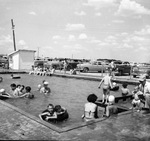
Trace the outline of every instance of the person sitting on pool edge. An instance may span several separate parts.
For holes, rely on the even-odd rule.
[[[98,97],[94,94],[90,94],[87,98],[87,101],[89,101],[85,104],[84,109],[84,114],[82,115],[82,119],[86,119],[84,120],[87,121],[97,118],[98,118],[98,114],[97,110],[98,108],[96,104],[95,103]]]
[[[28,99],[33,99],[34,97],[34,96],[31,92],[31,87],[30,86],[26,86],[25,89],[26,90],[25,97],[30,98]]]
[[[50,104],[46,107],[48,108],[41,113],[43,114],[39,114],[40,119],[50,122],[56,122],[57,116],[56,112],[55,111],[54,105],[52,104]]]
[[[142,109],[141,105],[142,103],[142,99],[140,99],[140,95],[142,95],[144,94],[140,91],[139,86],[136,86],[132,92],[133,98],[131,105],[132,103],[132,107],[129,109],[137,109],[137,112],[140,112]]]
[[[49,94],[50,94],[51,90],[48,86],[49,83],[46,81],[45,81],[42,88],[40,89],[40,93]]]
[[[108,117],[114,114],[117,114],[118,113],[118,109],[116,105],[115,104],[115,97],[113,95],[109,95],[108,100],[109,102],[105,104],[107,105],[105,110],[107,111],[105,111],[103,116],[106,117],[104,116]]]
[[[127,88],[128,84],[127,83],[123,83],[122,86],[121,90],[122,96],[126,96],[130,94],[130,90]]]

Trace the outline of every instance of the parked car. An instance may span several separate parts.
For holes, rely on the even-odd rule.
[[[44,67],[51,68],[53,68],[57,70],[62,70],[63,68],[63,62],[58,60],[59,61],[52,60],[54,61],[46,61],[48,62],[44,64]]]
[[[99,61],[91,61],[91,62],[80,64],[77,65],[77,69],[81,71],[82,72],[87,72],[91,71],[98,72],[104,72],[110,68],[110,65],[103,63],[105,62]]]
[[[1,56],[0,59],[0,67],[7,69],[9,69],[9,61],[7,56]]]
[[[39,67],[43,68],[45,63],[47,63],[47,61],[45,60],[34,60],[34,67]]]
[[[56,60],[58,61],[54,60],[52,61],[48,61],[47,64],[46,62],[44,66],[48,68],[51,68],[49,67],[54,68],[57,70],[62,70],[64,65],[63,66],[63,61]],[[79,63],[80,62],[71,61],[67,61],[67,70],[70,71],[68,70],[77,68],[77,66]]]
[[[146,78],[150,78],[150,66],[133,66],[132,73],[133,77],[136,78],[136,77],[141,75],[146,74]]]
[[[130,63],[126,61],[127,62],[118,61],[114,61],[116,73],[120,74],[118,75],[129,74],[130,76],[131,72],[131,67]]]

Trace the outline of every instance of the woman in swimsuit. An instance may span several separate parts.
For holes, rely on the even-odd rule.
[[[97,111],[98,108],[96,104],[95,103],[96,99],[97,101],[97,96],[95,94],[91,94],[87,97],[87,101],[89,101],[85,104],[84,109],[85,107],[84,114],[83,116],[82,114],[82,118],[86,120],[84,121],[88,121],[93,119],[98,118]]]

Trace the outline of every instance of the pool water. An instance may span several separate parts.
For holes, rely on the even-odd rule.
[[[2,83],[0,88],[4,88],[9,92],[11,83],[21,84],[27,86],[31,86],[32,90],[31,90],[35,97],[34,99],[21,98],[15,99],[10,99],[4,100],[7,102],[21,109],[26,112],[31,114],[37,117],[44,110],[45,110],[48,104],[51,103],[55,105],[61,105],[61,106],[66,108],[69,114],[69,119],[61,124],[57,126],[64,127],[69,126],[82,121],[81,117],[84,111],[84,105],[87,101],[87,96],[92,93],[95,93],[98,97],[98,99],[101,99],[102,95],[102,89],[98,89],[98,86],[99,82],[97,81],[93,81],[78,79],[67,78],[51,76],[37,76],[25,74],[19,74],[20,77],[21,75],[21,79],[11,79],[10,75],[8,74],[4,74],[6,75],[2,75],[3,79],[4,79]],[[38,84],[41,84],[43,80],[45,80],[49,82],[49,86],[51,89],[51,94],[49,95],[45,95],[38,92],[37,89]],[[115,92],[111,91],[111,95],[112,94],[116,96],[121,96],[121,94],[120,90]],[[130,85],[127,87],[131,90],[133,90],[134,86]]]

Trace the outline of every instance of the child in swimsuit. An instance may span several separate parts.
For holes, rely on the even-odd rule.
[[[110,73],[106,75],[100,82],[98,88],[101,88],[102,82],[103,84],[103,95],[102,102],[104,103],[108,101],[108,97],[110,93],[110,88],[113,88],[112,84],[111,79]]]
[[[26,90],[25,97],[29,98],[30,99],[34,98],[34,96],[31,92],[31,87],[30,86],[26,86],[25,89]]]
[[[128,88],[127,89],[128,84],[127,83],[123,83],[122,86],[121,90],[122,96],[126,96],[126,95],[130,94],[130,92]]]
[[[110,116],[114,114],[117,114],[118,113],[118,109],[116,105],[115,104],[115,97],[112,95],[111,94],[108,98],[109,102],[105,104],[107,104],[107,105],[105,110],[107,111],[105,111],[103,116],[109,117]]]
[[[138,86],[136,86],[132,92],[134,99],[132,101],[132,107],[129,109],[133,109],[137,108],[137,112],[139,112],[141,110],[140,105],[141,105],[141,101],[139,97],[139,96],[141,93]]]

